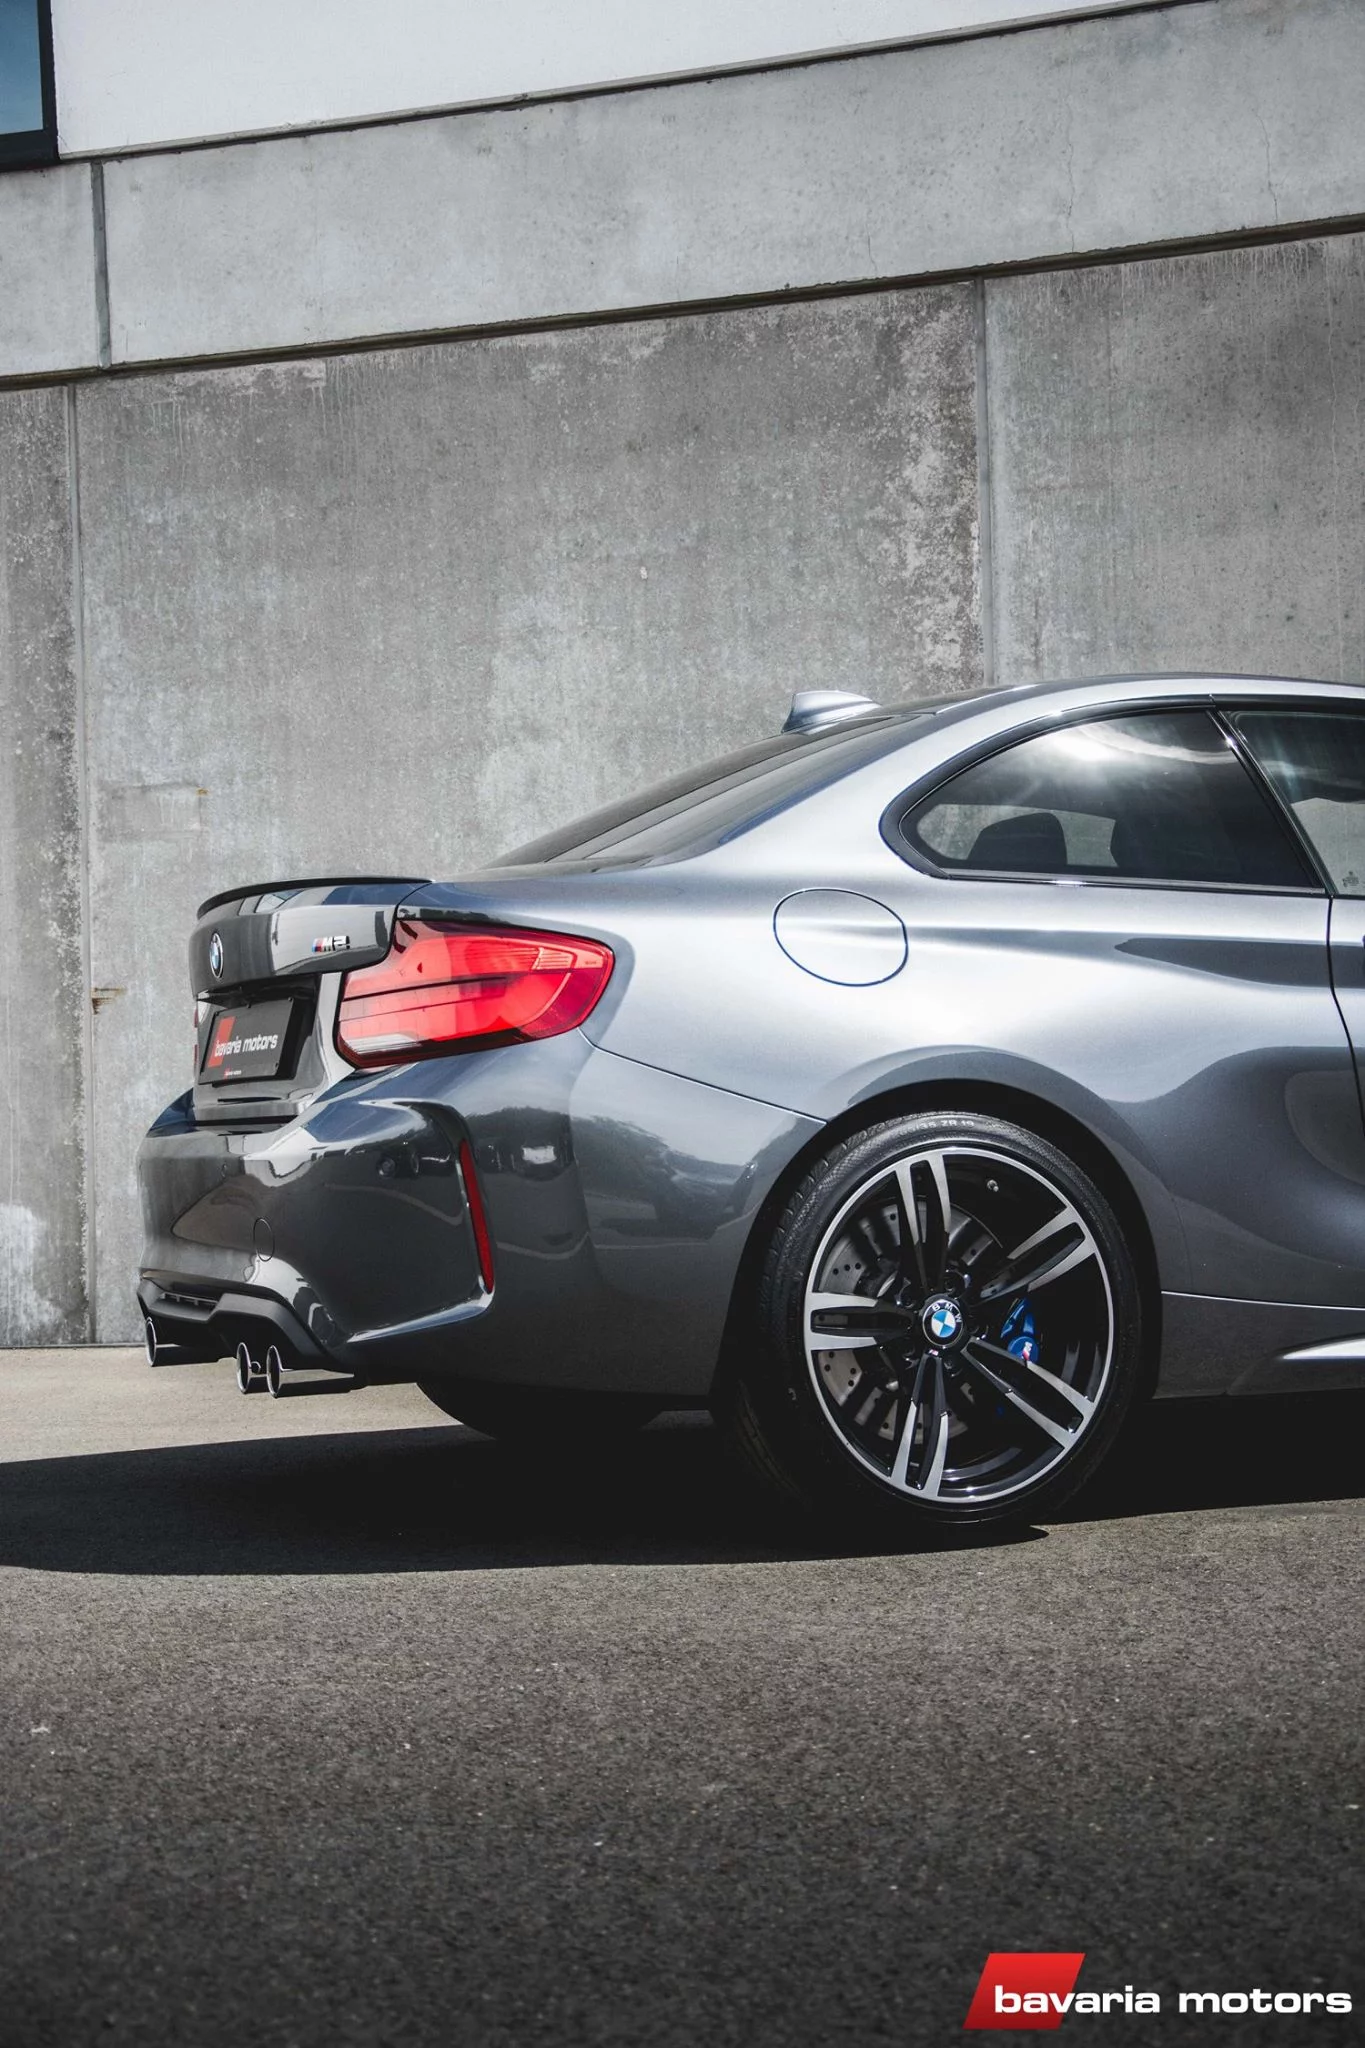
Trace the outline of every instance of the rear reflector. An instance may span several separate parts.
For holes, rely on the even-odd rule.
[[[444,927],[407,919],[398,923],[389,954],[378,964],[348,974],[343,984],[335,1040],[342,1055],[358,1066],[375,1066],[466,1050],[482,1045],[543,1038],[568,1031],[584,1021],[600,997],[615,964],[611,949],[599,942],[555,933],[491,927]]]
[[[475,1239],[480,1272],[485,1292],[491,1295],[494,1283],[492,1244],[481,1192],[477,1177],[472,1146],[467,1140],[460,1145],[459,1162]]]

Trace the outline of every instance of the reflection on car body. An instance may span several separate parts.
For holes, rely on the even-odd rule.
[[[708,1402],[763,1479],[793,1499],[915,1523],[972,1523],[1049,1510],[1102,1461],[1140,1396],[1341,1386],[1365,1380],[1365,1119],[1365,698],[1354,686],[1229,677],[1138,677],[994,691],[883,710],[851,700],[800,704],[788,731],[548,836],[456,881],[369,877],[258,885],[210,899],[190,944],[201,1043],[195,1085],[157,1120],[139,1155],[147,1237],[138,1290],[158,1361],[237,1353],[245,1385],[273,1346],[272,1384],[297,1363],[419,1384],[454,1415],[507,1436],[636,1422],[665,1404]],[[214,1016],[250,1037],[252,1009],[290,1010],[278,1071],[227,1080],[207,1065]]]

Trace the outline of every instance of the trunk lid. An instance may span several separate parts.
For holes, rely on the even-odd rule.
[[[409,891],[425,885],[420,877],[348,877],[255,884],[215,896],[202,905],[189,945],[191,985],[196,1004],[195,1110],[200,1122],[274,1122],[292,1117],[301,1102],[350,1069],[335,1051],[331,1036],[343,973],[381,960],[389,949],[396,911]]]

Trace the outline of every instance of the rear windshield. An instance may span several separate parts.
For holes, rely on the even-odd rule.
[[[681,773],[500,856],[496,867],[589,860],[609,855],[615,860],[642,861],[716,844],[744,830],[808,792],[900,744],[910,726],[945,705],[962,703],[960,696],[921,700],[882,717],[869,717],[811,734],[782,734]]]

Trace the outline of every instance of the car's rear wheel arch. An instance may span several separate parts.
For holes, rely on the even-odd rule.
[[[934,1111],[983,1114],[1017,1125],[1065,1152],[1095,1183],[1113,1208],[1134,1265],[1141,1302],[1145,1346],[1142,1393],[1151,1393],[1156,1383],[1161,1341],[1161,1287],[1155,1246],[1145,1210],[1127,1173],[1111,1149],[1081,1121],[1042,1097],[998,1083],[937,1081],[900,1087],[862,1100],[822,1127],[789,1162],[769,1191],[751,1225],[734,1282],[713,1392],[720,1392],[737,1365],[752,1320],[761,1273],[775,1227],[796,1188],[819,1157],[856,1132],[897,1117]]]

